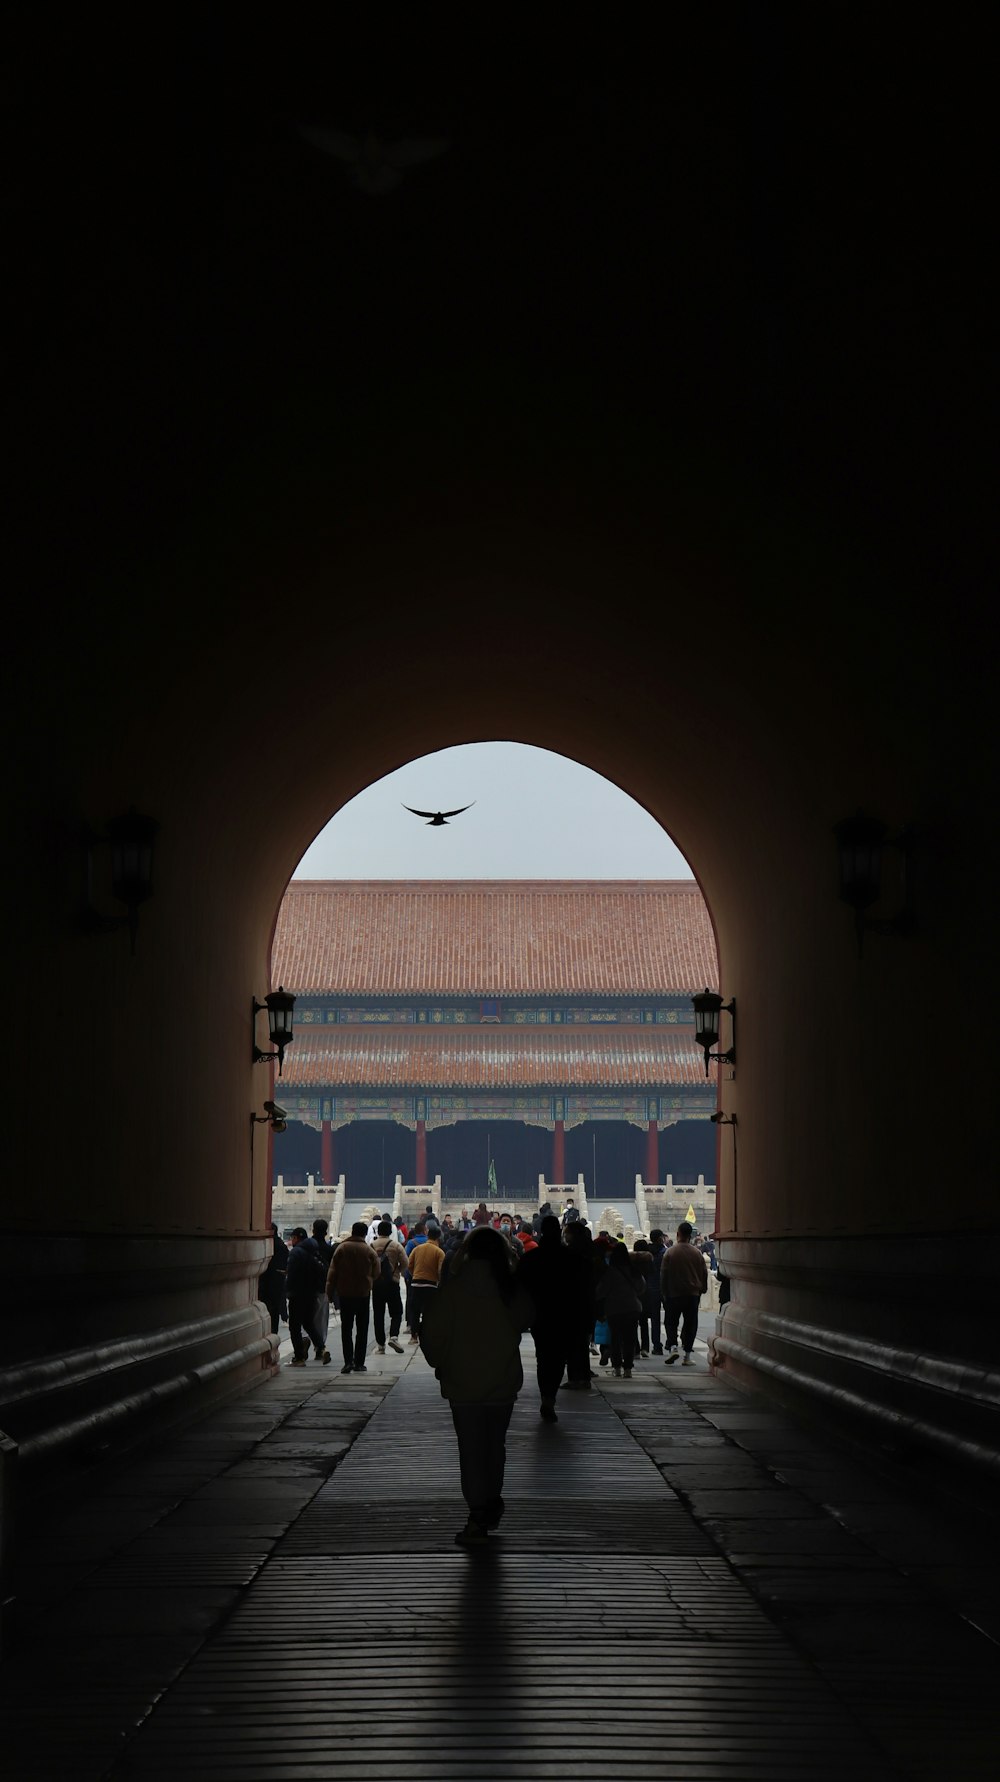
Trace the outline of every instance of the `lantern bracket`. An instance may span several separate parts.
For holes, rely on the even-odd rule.
[[[263,1051],[256,1042],[256,1020],[258,1015],[266,1010],[266,1003],[260,1003],[255,996],[252,1000],[252,1011],[251,1015],[253,1035],[252,1048],[252,1062],[256,1063],[264,1061],[277,1056],[277,1051]]]

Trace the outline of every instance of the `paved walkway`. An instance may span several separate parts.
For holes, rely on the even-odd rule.
[[[650,1359],[631,1382],[597,1379],[590,1394],[560,1394],[558,1424],[542,1425],[530,1376],[511,1424],[504,1527],[483,1553],[456,1550],[452,1537],[463,1519],[451,1419],[422,1356],[410,1349],[403,1357],[369,1355],[369,1374],[343,1378],[335,1366],[291,1371],[138,1459],[42,1525],[23,1550],[20,1625],[4,1671],[3,1770],[8,1778],[375,1779],[579,1778],[782,1779],[850,1777],[850,1782],[991,1777],[998,1771],[993,1699],[1000,1683],[997,1528],[993,1520],[913,1496],[899,1476],[869,1466],[699,1367],[681,1371]]]

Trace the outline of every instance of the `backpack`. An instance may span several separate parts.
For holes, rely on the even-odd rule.
[[[327,1243],[322,1245],[314,1236],[306,1240],[304,1248],[308,1249],[313,1263],[314,1279],[314,1290],[317,1294],[325,1292],[327,1275],[333,1247]]]
[[[389,1245],[393,1241],[390,1239],[385,1248],[380,1254],[380,1285],[387,1286],[392,1284],[394,1278],[393,1265],[387,1254]]]

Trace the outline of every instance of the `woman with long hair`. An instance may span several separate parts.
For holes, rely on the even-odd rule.
[[[530,1325],[533,1304],[516,1279],[516,1259],[501,1233],[481,1225],[468,1234],[452,1255],[447,1280],[434,1296],[420,1331],[421,1346],[450,1405],[458,1443],[462,1491],[470,1515],[454,1541],[465,1548],[484,1544],[504,1512],[505,1437],[523,1376],[519,1350],[521,1333]]]

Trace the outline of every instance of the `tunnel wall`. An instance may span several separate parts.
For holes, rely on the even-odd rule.
[[[11,818],[45,868],[9,884],[10,1004],[30,1012],[32,1058],[50,1058],[51,1116],[65,1163],[39,1232],[19,1190],[4,1242],[4,1347],[17,1373],[0,1404],[0,1425],[27,1442],[86,1439],[87,1419],[126,1421],[131,1397],[197,1370],[229,1355],[228,1388],[268,1370],[272,1359],[254,1292],[265,1251],[266,1146],[257,1138],[252,1170],[250,1117],[270,1091],[268,1068],[250,1065],[250,999],[267,991],[270,936],[284,886],[305,846],[341,803],[403,760],[456,742],[491,738],[477,666],[488,647],[491,685],[503,689],[506,736],[569,754],[617,782],[668,828],[696,870],[718,929],[724,995],[737,998],[736,1067],[722,1070],[721,1105],[737,1122],[723,1131],[719,1226],[736,1285],[730,1325],[741,1344],[725,1364],[769,1384],[758,1362],[779,1340],[763,1320],[790,1315],[810,1328],[937,1353],[939,1317],[897,1261],[935,1277],[941,1188],[926,1170],[926,1120],[961,1109],[955,1160],[975,1241],[994,1230],[989,1067],[981,1051],[955,1045],[940,1019],[979,977],[993,907],[977,830],[968,819],[976,773],[951,719],[962,702],[969,639],[910,612],[903,658],[881,606],[858,653],[853,622],[873,571],[845,594],[846,569],[770,515],[757,527],[690,468],[682,499],[603,475],[598,442],[564,512],[515,469],[516,453],[465,487],[447,441],[424,434],[420,501],[381,485],[377,502],[358,471],[345,494],[340,463],[313,463],[307,481],[243,463],[218,502],[150,556],[85,577],[86,619],[50,599],[67,641],[56,659],[36,636],[32,661],[45,666],[44,697],[24,699],[22,761]],[[838,901],[833,823],[860,804],[917,834],[914,931],[905,937],[871,934],[859,956],[850,912]],[[160,821],[154,896],[141,912],[135,957],[124,934],[79,931],[80,823],[99,827],[133,801]],[[309,689],[315,656],[329,650],[354,667],[339,676],[336,725],[296,724],[267,692],[269,680]],[[664,726],[663,673],[675,684],[710,687],[710,733],[680,715]],[[54,1362],[88,1377],[24,1408]],[[131,613],[137,585],[159,645],[135,653]],[[798,1368],[805,1381],[842,1366],[822,1336]],[[960,1427],[967,1401],[961,1368],[935,1383]],[[20,1181],[22,1130],[15,1113],[7,1120],[7,1182]],[[178,1328],[184,1357],[149,1350],[153,1331]],[[980,1327],[970,1308],[956,1361],[972,1361]],[[551,698],[553,661],[573,699]],[[282,648],[260,652],[281,617]],[[707,545],[700,522],[714,510],[716,531]],[[99,865],[95,901],[111,908]],[[934,681],[934,724],[920,697]],[[885,1263],[872,1295],[871,1256]]]

